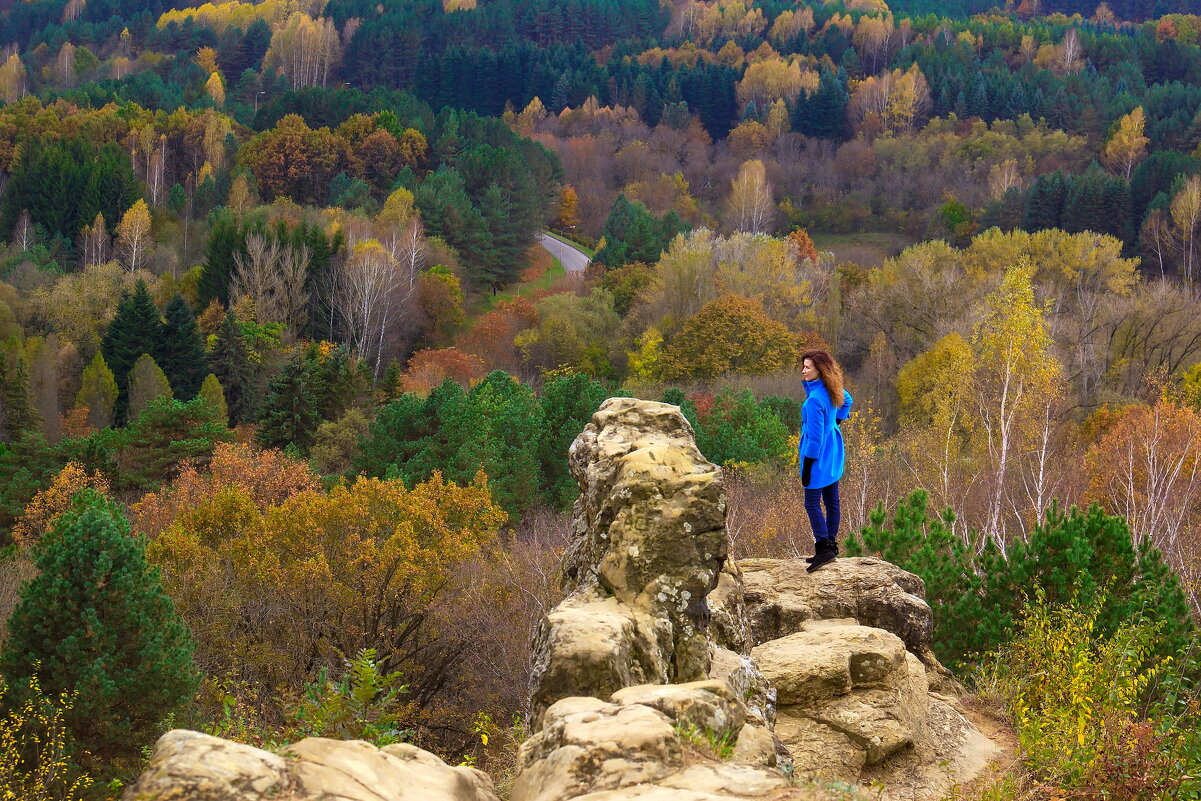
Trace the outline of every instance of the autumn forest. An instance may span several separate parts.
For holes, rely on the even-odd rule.
[[[605,397],[626,395],[680,405],[705,456],[725,469],[734,555],[806,556],[812,547],[797,466],[802,352],[826,347],[840,359],[856,404],[847,424],[842,533],[850,552],[878,554],[926,580],[939,657],[1016,727],[1022,767],[970,798],[1201,799],[1201,655],[1201,18],[1190,0],[184,0],[0,0],[0,798],[117,799],[162,731],[180,726],[269,747],[310,735],[411,743],[491,772],[503,794],[524,731],[531,627],[559,598],[558,568],[577,491],[566,450]],[[1087,620],[1052,649],[1038,623],[1059,615]],[[540,244],[551,236],[589,258],[586,270],[571,269]],[[1106,690],[1134,674],[1152,677],[1122,695]],[[1055,674],[1071,692],[1043,692],[1037,676]]]

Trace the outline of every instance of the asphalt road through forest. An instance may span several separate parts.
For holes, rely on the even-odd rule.
[[[582,252],[545,233],[538,233],[538,239],[543,248],[563,264],[565,270],[570,273],[583,271],[591,260]]]

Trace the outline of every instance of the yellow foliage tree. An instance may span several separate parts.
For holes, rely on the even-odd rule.
[[[53,479],[48,487],[37,492],[28,504],[13,529],[13,540],[20,542],[39,538],[51,529],[60,514],[69,508],[72,497],[78,492],[89,487],[107,496],[110,489],[108,481],[97,471],[90,474],[80,463],[68,462]]]
[[[300,691],[321,667],[339,665],[343,655],[374,647],[389,670],[404,670],[413,692],[420,692],[423,680],[435,685],[447,664],[424,662],[437,656],[436,637],[427,620],[432,604],[452,587],[461,564],[495,542],[505,513],[493,504],[482,474],[470,486],[458,487],[435,475],[409,491],[401,481],[362,478],[326,493],[315,489],[298,493],[262,511],[245,490],[230,486],[187,510],[148,546],[148,557],[162,567],[164,583],[189,625],[198,647],[197,660],[210,671],[266,688]]]
[[[1134,168],[1145,157],[1149,138],[1144,135],[1145,115],[1142,106],[1136,108],[1119,120],[1113,134],[1104,147],[1103,158],[1107,166],[1117,174],[1129,180]]]
[[[728,373],[764,374],[795,368],[799,351],[796,337],[782,324],[768,317],[759,302],[733,294],[727,294],[707,304],[686,321],[666,349],[661,363],[664,376],[670,379],[695,378],[712,378]]]
[[[992,481],[985,532],[1001,544],[1004,537],[1003,514],[1006,508],[1007,477],[1019,449],[1026,439],[1038,433],[1038,428],[1050,424],[1049,412],[1063,392],[1063,368],[1052,353],[1052,340],[1042,310],[1035,302],[1032,281],[1034,268],[1028,258],[1019,260],[1008,269],[999,288],[984,299],[980,309],[980,320],[973,329],[972,348],[977,357],[974,384],[979,421],[986,438]]]
[[[116,248],[125,266],[131,271],[137,270],[143,266],[154,243],[151,237],[151,217],[148,206],[143,199],[139,199],[124,214],[116,229]]]
[[[578,213],[579,200],[575,189],[569,185],[564,185],[560,197],[559,208],[556,219],[556,226],[562,230],[573,230],[579,224]]]
[[[928,351],[916,357],[901,368],[896,379],[900,410],[900,420],[910,464],[924,488],[935,493],[935,507],[958,506],[959,499],[953,495],[961,467],[970,465],[974,450],[974,391],[975,357],[966,339],[958,333],[951,333],[940,340]]]
[[[912,130],[931,108],[931,98],[928,84],[917,63],[906,70],[897,69],[864,79],[854,89],[849,106],[850,115],[860,129],[867,130],[879,129],[896,133]]]
[[[215,71],[210,74],[205,86],[205,91],[217,106],[223,106],[225,102],[225,92],[224,83],[219,73]]]
[[[215,48],[206,46],[199,49],[196,56],[196,62],[206,73],[211,74],[219,71],[218,57],[218,53]]]
[[[253,200],[249,186],[249,182],[244,173],[239,173],[232,182],[227,200],[227,206],[237,214],[245,214],[253,205]]]
[[[26,70],[18,54],[12,53],[0,70],[0,97],[7,103],[15,103],[20,97],[24,96],[26,84]]]
[[[732,183],[728,204],[728,220],[731,227],[739,232],[750,233],[767,233],[774,225],[774,208],[772,188],[767,178],[765,167],[762,161],[756,159],[744,162]]]

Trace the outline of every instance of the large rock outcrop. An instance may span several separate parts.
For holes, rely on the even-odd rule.
[[[705,632],[710,617],[706,597],[719,584],[729,548],[725,525],[726,501],[719,468],[706,460],[696,446],[691,428],[676,406],[627,398],[608,399],[569,449],[569,465],[582,491],[574,507],[573,538],[564,559],[564,588],[570,594],[539,627],[533,645],[532,707],[535,720],[554,702],[576,694],[604,698],[623,687],[649,683],[682,683],[708,678],[711,643]]]
[[[953,697],[930,691],[957,689],[931,649],[932,617],[920,578],[878,559],[842,559],[810,575],[801,560],[754,559],[735,564],[726,559],[725,504],[720,469],[706,461],[695,446],[689,426],[676,407],[629,399],[609,399],[571,448],[571,467],[582,492],[575,508],[573,539],[564,561],[567,599],[548,614],[536,634],[532,698],[534,735],[523,747],[513,801],[552,801],[678,797],[669,793],[702,793],[687,798],[775,798],[796,779],[878,782],[885,798],[934,799],[981,769],[995,747],[969,722]],[[681,739],[685,734],[724,744],[717,764],[690,763]]]

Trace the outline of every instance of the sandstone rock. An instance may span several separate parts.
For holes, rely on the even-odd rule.
[[[655,782],[669,775],[682,765],[683,749],[673,724],[662,712],[640,704],[616,705],[589,698],[567,698],[556,703],[546,710],[541,731],[522,744],[519,753],[519,773],[511,794],[512,801],[563,801],[593,792]]]
[[[287,747],[284,752],[297,759],[292,766],[296,787],[301,797],[317,799],[334,798],[358,801],[404,801],[422,799],[452,799],[464,801],[495,801],[491,780],[484,773],[471,768],[450,767],[436,756],[411,746],[389,746],[382,750],[364,741],[343,741],[321,738],[307,738]]]
[[[708,594],[721,584],[728,548],[725,521],[726,501],[719,468],[706,460],[696,447],[691,428],[676,406],[628,398],[606,400],[569,450],[569,465],[582,491],[574,509],[572,541],[564,555],[564,586],[571,596],[543,621],[535,637],[531,692],[535,728],[548,705],[571,695],[609,696],[618,686],[646,683],[681,683],[708,679],[710,654]],[[735,575],[729,573],[727,599],[719,617],[722,637],[745,651],[750,639]]]
[[[711,641],[719,647],[744,655],[748,654],[753,645],[748,611],[745,602],[742,575],[737,563],[728,559],[720,574],[717,586],[707,597],[710,614],[710,624],[707,632]]]
[[[720,796],[698,791],[664,787],[655,785],[643,785],[614,791],[605,791],[578,797],[575,801],[729,801],[730,796]]]
[[[450,767],[434,755],[410,745],[395,745],[379,749],[366,742],[308,738],[285,748],[287,758],[263,750],[189,731],[175,730],[160,737],[147,770],[124,795],[125,801],[254,801],[285,798],[291,801],[497,801],[490,778],[473,768]]]
[[[186,730],[172,730],[162,735],[157,742],[150,761],[137,782],[123,793],[125,801],[171,801],[178,800],[215,801],[256,801],[275,797],[289,782],[286,761],[278,755],[245,745]]]
[[[780,764],[778,752],[779,747],[777,738],[772,731],[764,727],[748,724],[743,727],[734,746],[732,761],[743,764],[774,767]]]
[[[858,779],[865,768],[881,763],[906,748],[928,754],[933,749],[928,726],[928,691],[925,668],[917,658],[907,652],[899,637],[882,630],[838,621],[816,621],[803,624],[801,631],[755,648],[752,654],[777,689],[779,703],[776,732],[794,757],[796,775],[827,779]]]
[[[611,701],[619,705],[641,704],[659,710],[675,723],[733,741],[742,729],[746,718],[746,709],[725,681],[709,680],[677,685],[645,685],[626,688],[613,694]]]
[[[847,735],[808,717],[781,714],[777,721],[776,734],[786,744],[793,759],[794,775],[801,778],[828,781],[857,782],[862,772],[866,758],[864,750],[856,747]]]
[[[802,631],[764,644],[753,650],[752,655],[764,674],[776,688],[779,706],[813,705],[850,692],[853,688],[896,687],[906,662],[906,650],[899,638],[883,630],[828,621],[810,623]]]
[[[839,558],[819,571],[807,574],[803,560],[751,559],[739,561],[753,640],[756,645],[798,632],[806,621],[852,618],[862,625],[882,629],[898,636],[909,650],[938,678],[950,676],[932,652],[933,615],[924,598],[924,584],[920,578],[889,563],[875,558]]]
[[[755,662],[747,655],[740,655],[724,648],[714,647],[712,651],[709,677],[713,679],[719,679],[725,682],[746,707],[748,719],[759,725],[770,727],[774,724],[776,703],[776,689],[772,687]]]
[[[660,677],[663,672],[660,665],[647,664],[652,657],[643,646],[632,611],[613,597],[599,597],[600,593],[584,591],[563,602],[547,615],[536,630],[532,645],[533,658],[532,673],[538,678],[530,698],[537,726],[541,711],[562,698],[583,695],[606,698],[619,688],[648,682]]]
[[[790,787],[790,783],[780,772],[748,765],[724,764],[696,764],[660,782],[660,786],[737,797],[763,797]]]

